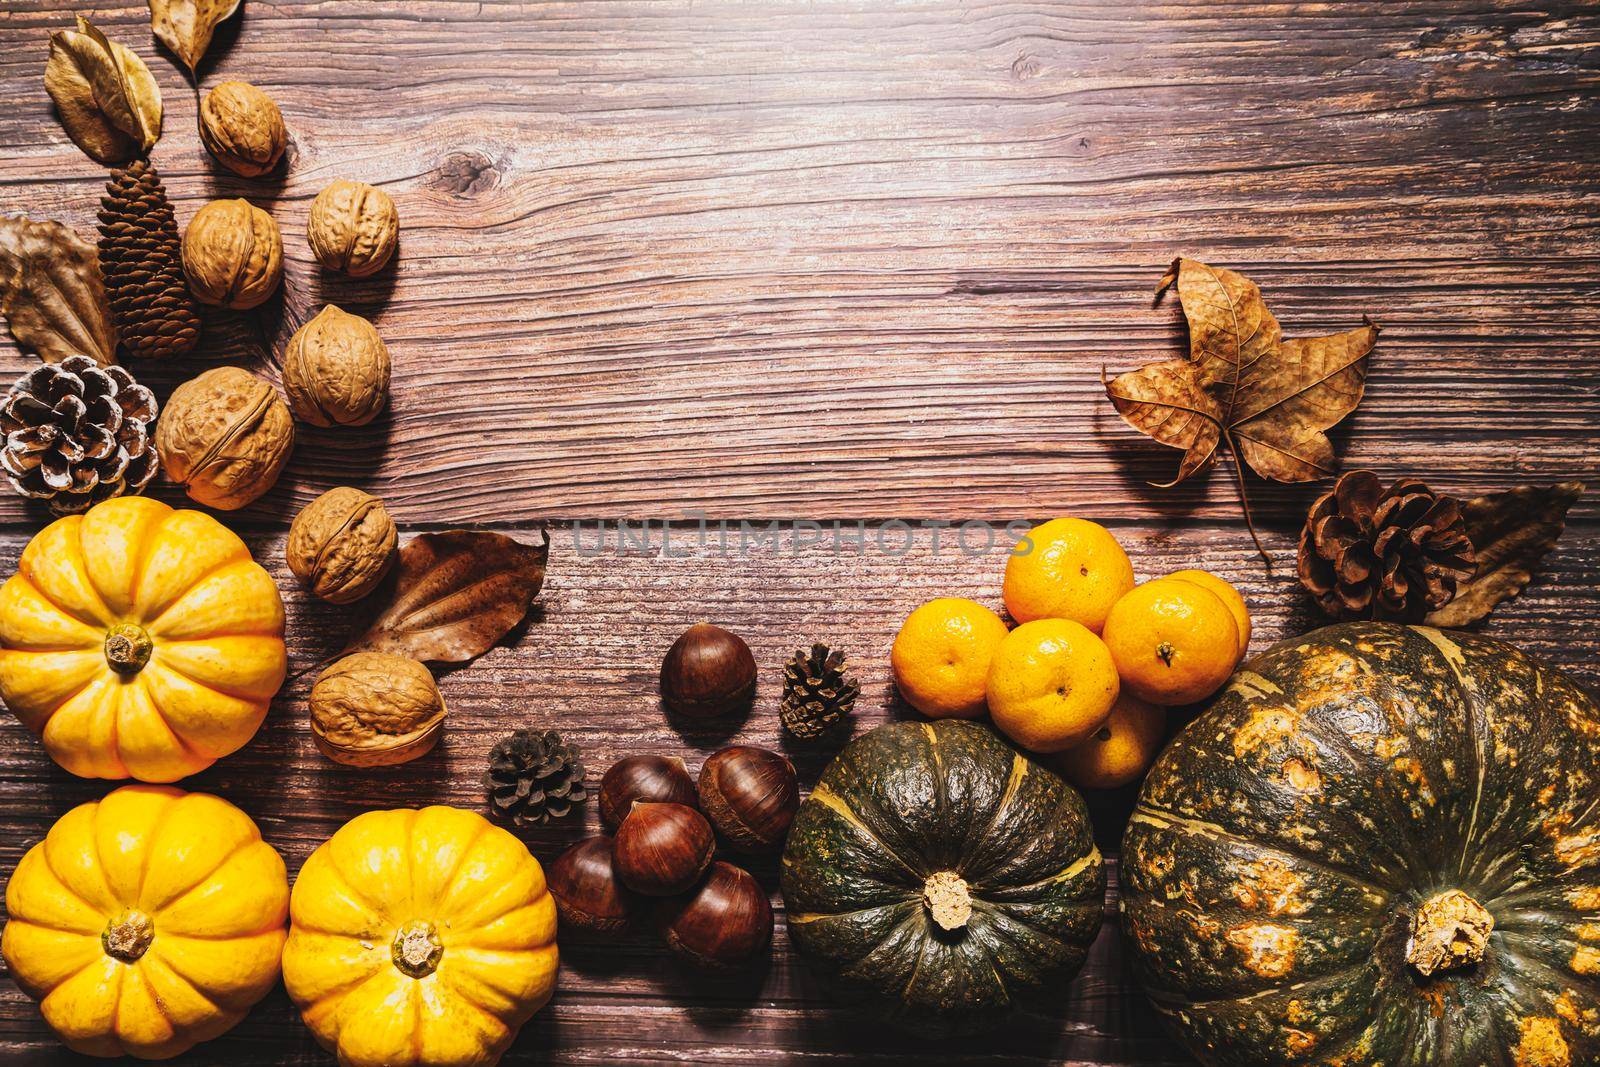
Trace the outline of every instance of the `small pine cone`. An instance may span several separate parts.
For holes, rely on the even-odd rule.
[[[130,354],[140,357],[180,356],[192,350],[200,337],[201,321],[181,267],[181,244],[174,213],[157,172],[147,161],[141,159],[111,173],[99,213],[99,261],[120,342]]]
[[[157,471],[158,459],[150,431],[158,410],[154,395],[120,366],[101,367],[88,356],[71,356],[57,364],[45,364],[17,379],[0,405],[0,433],[5,434],[0,463],[15,490],[25,496],[49,500],[51,510],[59,515],[81,512],[108,498],[142,491]]]
[[[1298,566],[1300,580],[1330,616],[1340,619],[1381,619],[1417,622],[1455,597],[1458,583],[1473,576],[1475,557],[1458,500],[1434,494],[1420,481],[1404,478],[1385,491],[1375,473],[1354,470],[1340,477],[1333,489],[1313,503],[1300,539]]]
[[[814,739],[826,733],[850,713],[861,689],[855,678],[846,672],[844,655],[819,643],[813,645],[809,654],[798,650],[785,667],[784,689],[780,705],[780,722],[784,729],[797,738],[805,740]]]
[[[541,824],[568,815],[577,804],[585,800],[584,772],[578,747],[564,744],[555,730],[518,730],[502,739],[491,750],[485,780],[491,808],[496,815],[511,819],[516,825]]]

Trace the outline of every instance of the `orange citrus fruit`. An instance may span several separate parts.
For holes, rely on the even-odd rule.
[[[975,718],[984,715],[987,678],[993,653],[1008,633],[1005,622],[993,610],[967,598],[938,598],[914,610],[902,626],[891,648],[891,664],[895,680],[904,699],[920,712],[932,718]]]
[[[1239,656],[1243,657],[1247,651],[1252,631],[1252,620],[1247,604],[1243,597],[1231,583],[1207,571],[1196,569],[1185,569],[1168,574],[1168,578],[1192,582],[1209,590],[1223,602],[1234,618],[1239,636]]]
[[[1195,703],[1211,695],[1229,678],[1238,660],[1238,629],[1230,610],[1217,595],[1196,583],[1168,578],[1143,583],[1117,602],[1107,620],[1103,635],[1125,687],[1136,697],[1165,706]]]
[[[1111,789],[1128,784],[1140,778],[1159,752],[1166,725],[1166,710],[1123,692],[1115,703],[1107,720],[1085,741],[1060,755],[1057,762],[1063,774],[1076,787],[1088,789]]]
[[[1102,640],[1081,624],[1071,620],[1050,618],[1023,623],[1010,633],[995,652],[988,677],[988,706],[995,726],[1023,748],[1046,753],[1068,749],[1088,737],[1106,720],[1121,688],[1114,661]]]
[[[1053,519],[1033,528],[1013,550],[1005,570],[1002,593],[1007,610],[1020,624],[1048,617],[1073,620],[1099,634],[1112,605],[1135,585],[1130,558],[1107,529],[1087,520],[1069,517]]]

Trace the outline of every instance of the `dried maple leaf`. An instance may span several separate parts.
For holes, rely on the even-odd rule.
[[[1466,528],[1477,556],[1474,576],[1459,585],[1455,598],[1425,618],[1429,625],[1449,628],[1465,626],[1484,618],[1501,602],[1516,595],[1527,585],[1542,560],[1563,532],[1566,513],[1583,491],[1582,483],[1568,482],[1550,486],[1528,487],[1477,497],[1461,506]]]
[[[364,651],[393,653],[424,661],[461,662],[474,658],[491,648],[524,618],[543,582],[549,547],[549,534],[541,532],[542,544],[531,547],[501,534],[458,530],[416,536],[400,552],[397,568],[375,597],[379,605],[371,625],[345,648],[345,653]]]
[[[124,46],[109,39],[80,14],[76,30],[63,30],[52,34],[44,80],[66,132],[84,152],[100,163],[115,164],[149,150],[159,137],[162,126],[162,101],[157,83],[143,60]]]
[[[240,0],[148,0],[153,34],[187,66],[193,79],[196,68],[208,49],[217,25],[233,15],[240,7]]]
[[[1108,397],[1128,424],[1163,444],[1185,450],[1177,475],[1167,487],[1211,468],[1224,445],[1235,453],[1241,498],[1252,537],[1260,549],[1245,495],[1242,462],[1267,479],[1285,482],[1307,482],[1333,474],[1337,464],[1326,431],[1353,411],[1362,398],[1368,356],[1381,328],[1369,321],[1356,330],[1319,338],[1286,339],[1255,284],[1236,272],[1181,258],[1175,260],[1157,289],[1157,299],[1175,287],[1189,327],[1190,355],[1156,362],[1104,383]]]
[[[0,216],[0,314],[4,315],[18,344],[34,351],[46,362],[55,363],[75,354],[88,355],[102,365],[114,363],[116,337],[95,247],[59,221],[35,221],[21,216]]]

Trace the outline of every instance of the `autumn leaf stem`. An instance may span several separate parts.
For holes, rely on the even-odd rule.
[[[1248,499],[1244,471],[1244,464],[1230,432],[1224,430],[1223,435],[1236,473],[1237,487],[1248,531],[1260,556],[1270,569],[1272,560],[1262,544],[1253,521],[1253,513]]]

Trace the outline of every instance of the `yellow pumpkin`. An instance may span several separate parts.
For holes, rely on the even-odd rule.
[[[283,862],[247,815],[219,797],[159,786],[131,785],[69,811],[22,857],[6,888],[7,922],[0,940],[0,952],[18,986],[39,1002],[45,1022],[75,1051],[98,1056],[173,1057],[232,1028],[277,981],[290,891]]]
[[[523,1025],[552,996],[557,971],[556,912],[540,866],[519,839],[475,813],[442,805],[416,810],[372,811],[353,818],[310,855],[293,886],[289,939],[284,954],[285,985],[320,1044],[337,1054],[341,1067],[492,1067]]]
[[[38,533],[23,550],[18,571],[0,587],[0,699],[41,739],[52,758],[75,775],[169,783],[199,771],[244,745],[257,730],[286,674],[283,602],[270,576],[252,560],[245,543],[210,516],[139,496],[104,501],[84,514],[61,518]]]

